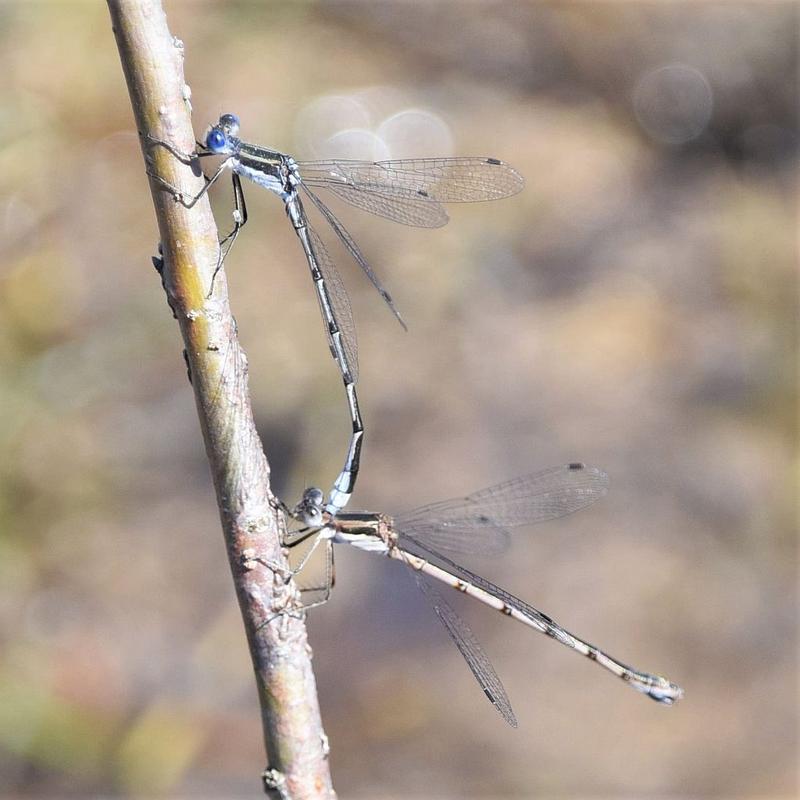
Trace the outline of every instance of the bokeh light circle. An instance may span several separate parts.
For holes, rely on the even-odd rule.
[[[640,78],[634,90],[633,101],[636,116],[643,129],[655,140],[667,144],[681,144],[697,138],[705,129],[711,117],[713,106],[713,94],[709,83],[704,74],[695,68],[684,64],[672,64],[649,71]]]

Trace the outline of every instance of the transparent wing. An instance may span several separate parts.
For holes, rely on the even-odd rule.
[[[437,591],[424,580],[419,572],[410,568],[419,588],[432,604],[437,615],[465,660],[486,696],[511,727],[517,728],[517,721],[504,688],[492,665],[475,636],[469,627],[446,602]]]
[[[313,186],[325,186],[333,191],[335,186],[349,186],[353,190],[442,203],[455,202],[472,202],[498,199],[516,194],[523,188],[524,179],[513,167],[497,159],[482,157],[461,158],[429,158],[379,161],[323,160],[298,163],[298,168],[304,181]]]
[[[315,187],[327,189],[342,200],[352,206],[403,225],[426,228],[437,228],[446,224],[449,218],[444,208],[440,203],[419,197],[416,192],[410,190],[402,191],[398,189],[391,192],[365,188],[360,185],[332,182],[316,182],[312,180],[304,183]]]
[[[404,329],[408,329],[388,292],[384,287],[353,239],[331,210],[312,192],[308,188],[304,187],[305,192],[310,199],[331,226],[345,247],[364,272],[373,285],[378,291]]]
[[[602,470],[579,463],[573,463],[543,470],[528,476],[520,477],[474,493],[466,497],[442,501],[418,508],[393,517],[395,526],[400,535],[452,552],[489,554],[500,551],[507,544],[509,537],[508,528],[559,518],[592,504],[607,492],[608,477]]]
[[[429,544],[452,553],[467,555],[476,555],[491,556],[504,552],[509,546],[511,535],[507,530],[487,517],[482,520],[470,519],[456,520],[446,520],[431,518],[410,519],[395,516],[394,521],[401,546],[410,541]]]
[[[343,349],[348,365],[341,365],[343,370],[348,370],[354,383],[358,382],[358,348],[355,324],[349,299],[342,279],[320,237],[310,226],[307,226],[310,243],[320,272],[325,282],[328,296],[335,323],[341,334]],[[326,320],[326,328],[329,339],[333,344],[333,335]],[[321,306],[322,318],[326,317],[325,309]]]

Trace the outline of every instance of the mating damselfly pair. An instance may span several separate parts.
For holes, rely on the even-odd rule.
[[[549,469],[495,486],[460,499],[436,503],[393,518],[382,514],[344,513],[358,475],[363,429],[355,387],[358,377],[358,348],[350,304],[340,277],[320,237],[310,225],[300,193],[308,197],[402,323],[396,307],[351,236],[314,190],[324,189],[352,206],[406,225],[437,228],[448,220],[442,203],[498,199],[519,192],[524,181],[517,171],[497,158],[428,158],[371,162],[340,160],[300,162],[281,152],[239,140],[239,119],[226,113],[208,131],[198,154],[181,154],[164,142],[156,141],[182,160],[213,155],[225,157],[199,194],[188,198],[166,184],[178,201],[191,208],[226,171],[231,171],[235,205],[233,230],[222,240],[217,272],[247,219],[241,175],[280,196],[308,261],[331,350],[346,387],[352,434],[344,467],[327,499],[319,489],[307,489],[300,503],[288,512],[304,526],[285,543],[290,547],[311,542],[297,569],[301,570],[314,552],[323,549],[327,565],[332,565],[332,543],[341,541],[406,563],[487,696],[510,724],[517,725],[504,689],[491,664],[468,626],[422,576],[436,579],[545,634],[589,658],[656,701],[669,706],[682,697],[683,691],[665,678],[630,668],[564,629],[542,612],[442,554],[440,550],[464,554],[497,552],[509,539],[509,528],[560,518],[597,501],[607,491],[607,476],[601,470],[578,463]],[[325,600],[330,586],[329,578],[323,590]]]

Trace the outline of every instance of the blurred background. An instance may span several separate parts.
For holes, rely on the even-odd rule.
[[[411,330],[404,335],[367,281],[327,236],[349,288],[360,335],[362,409],[367,431],[355,509],[400,511],[555,464],[582,459],[611,473],[611,493],[591,510],[519,533],[508,556],[467,564],[624,661],[682,683],[687,698],[673,709],[659,707],[559,644],[456,596],[504,682],[521,725],[511,731],[485,699],[440,625],[399,564],[340,549],[333,600],[310,614],[310,636],[335,785],[341,797],[795,797],[797,790],[797,245],[798,6],[791,3],[166,3],[170,29],[183,40],[197,136],[224,111],[241,115],[243,137],[298,157],[486,155],[508,160],[527,177],[524,193],[497,203],[450,207],[451,223],[439,230],[415,230],[334,206],[393,295]],[[4,796],[256,796],[264,758],[257,701],[179,336],[151,262],[158,231],[105,4],[6,2],[0,5],[0,370],[0,789]],[[277,198],[245,185],[251,219],[226,265],[232,305],[249,358],[253,401],[277,493],[291,503],[309,483],[329,487],[343,462],[349,431],[341,384],[326,345],[305,261]],[[231,190],[222,182],[212,198],[221,229],[230,228]]]

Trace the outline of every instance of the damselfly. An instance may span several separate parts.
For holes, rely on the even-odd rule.
[[[344,542],[360,549],[389,556],[410,566],[419,588],[426,595],[488,698],[510,725],[516,727],[516,719],[500,679],[469,627],[422,576],[429,576],[574,649],[660,704],[671,705],[682,697],[683,690],[665,678],[631,668],[573,634],[534,607],[440,553],[439,549],[462,554],[493,554],[507,546],[510,528],[560,518],[592,504],[607,492],[608,478],[602,470],[579,463],[571,463],[505,482],[458,499],[437,502],[393,517],[372,513],[330,513],[324,509],[322,491],[310,487],[291,514],[307,527],[294,542],[299,543],[304,535],[316,538],[311,550],[324,546],[332,559],[330,543]]]
[[[379,161],[323,160],[301,162],[281,152],[239,140],[239,117],[225,113],[207,132],[200,151],[192,156],[180,153],[163,141],[152,139],[182,160],[215,155],[226,156],[197,196],[187,197],[155,175],[155,179],[167,186],[184,206],[191,208],[227,170],[231,171],[234,197],[234,228],[222,241],[217,272],[248,217],[240,175],[280,196],[307,258],[332,353],[344,381],[352,429],[346,462],[330,493],[327,508],[333,514],[345,506],[353,491],[358,473],[364,431],[355,388],[358,378],[358,346],[350,303],[339,273],[319,236],[311,226],[299,194],[301,189],[316,207],[383,298],[402,326],[406,327],[392,299],[347,230],[314,190],[325,189],[349,205],[402,224],[419,227],[439,227],[449,221],[443,203],[485,201],[511,196],[521,190],[524,180],[516,170],[496,158],[426,158]]]

